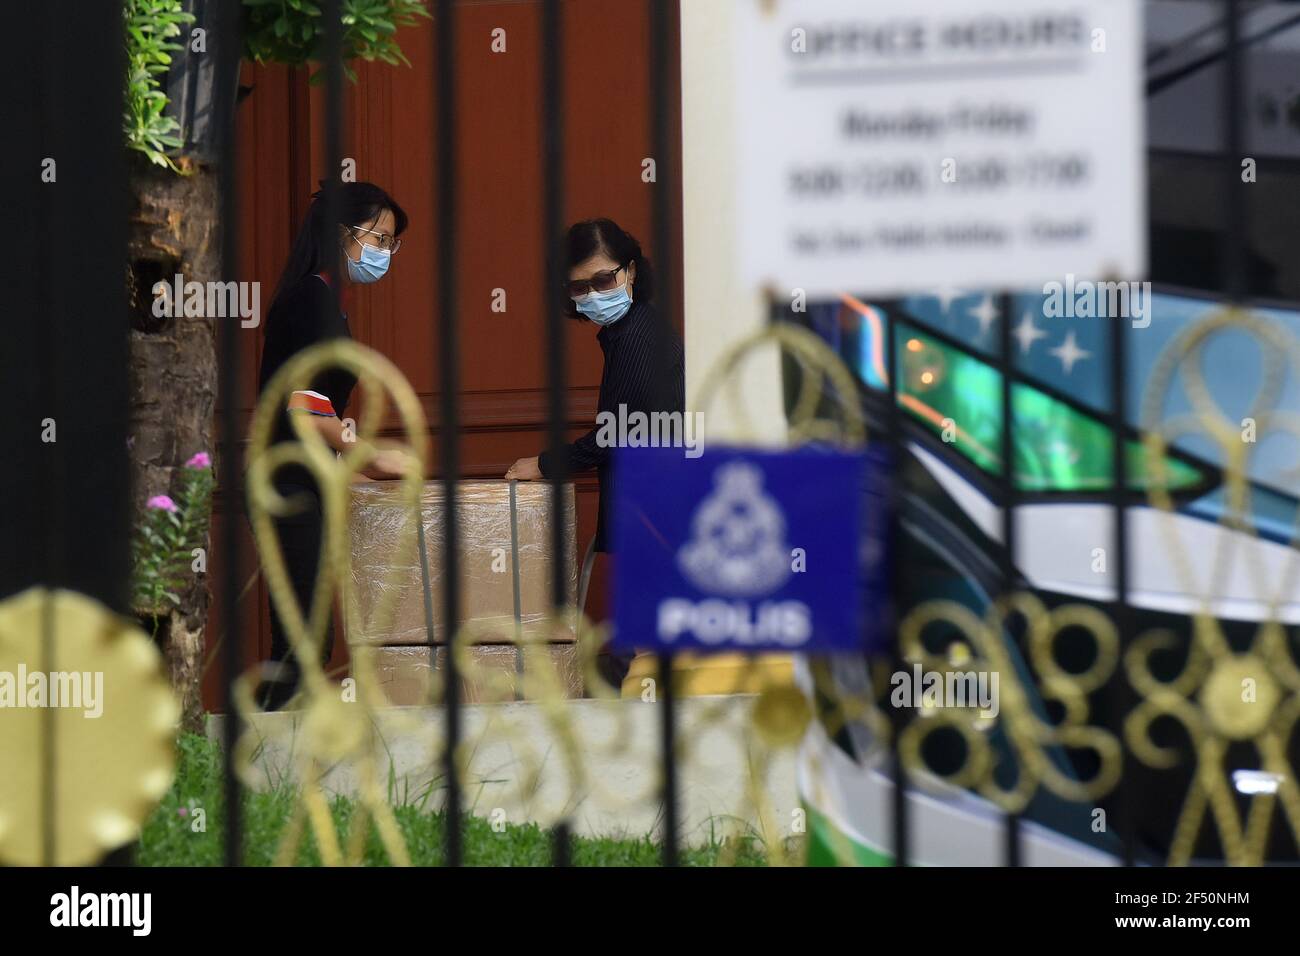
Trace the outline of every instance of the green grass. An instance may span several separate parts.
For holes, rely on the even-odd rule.
[[[135,855],[136,864],[148,866],[222,866],[224,807],[222,753],[218,744],[201,736],[186,733],[178,739],[178,768],[174,785],[145,824]],[[507,825],[499,832],[483,817],[465,816],[463,824],[464,863],[475,866],[550,866],[553,835],[535,824]],[[244,863],[255,866],[270,865],[298,792],[287,783],[269,792],[244,792],[243,817],[245,832]],[[637,839],[571,838],[571,861],[578,866],[654,866],[660,864],[661,848],[647,836]],[[425,798],[393,807],[414,866],[435,866],[441,864],[444,833],[444,815],[422,810]],[[762,843],[755,836],[745,836],[735,846],[735,865],[766,865]],[[715,866],[724,849],[717,840],[704,847],[682,849],[682,864],[694,866]],[[357,803],[344,796],[331,801],[331,810],[342,845],[346,845],[348,827]],[[371,826],[366,845],[365,865],[384,866],[390,863],[375,830]],[[301,865],[320,865],[320,857],[310,827],[306,825],[297,862]],[[196,809],[203,809],[206,829],[195,833]]]

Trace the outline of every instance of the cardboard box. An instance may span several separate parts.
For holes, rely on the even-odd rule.
[[[468,647],[470,669],[460,675],[460,701],[467,704],[534,699],[558,693],[567,698],[583,697],[583,678],[577,643],[527,646],[524,650],[524,675],[520,684],[518,648],[507,645],[482,645]],[[371,656],[382,691],[390,704],[400,706],[424,705],[433,700],[434,681],[441,682],[447,651],[445,647],[396,646],[362,649]],[[540,672],[549,666],[555,679],[554,685]]]
[[[547,627],[551,609],[550,483],[515,482],[512,523],[511,483],[501,480],[462,481],[457,499],[461,546],[461,611],[476,644],[514,641],[517,603],[522,634],[549,641],[574,641],[573,615],[570,611],[559,628]],[[353,485],[350,513],[351,606],[345,610],[350,645],[428,645],[423,581],[416,540],[414,510],[406,508],[396,482],[360,482]],[[441,482],[426,482],[421,497],[433,625],[433,644],[447,643],[443,625],[443,488]],[[570,608],[576,603],[577,576],[573,486],[564,486],[566,590]],[[379,620],[380,598],[390,594],[394,604],[387,627]]]

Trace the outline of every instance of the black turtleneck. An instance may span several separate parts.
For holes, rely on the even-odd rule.
[[[651,303],[634,303],[627,315],[596,333],[604,355],[604,366],[599,390],[598,413],[608,413],[618,418],[620,405],[626,406],[626,412],[684,412],[684,370],[682,345],[679,337],[662,322]],[[595,550],[607,551],[608,514],[613,502],[613,449],[597,443],[598,427],[563,448],[568,474],[595,469],[598,475],[600,496]],[[543,477],[553,478],[560,470],[550,452],[543,452],[537,460]]]

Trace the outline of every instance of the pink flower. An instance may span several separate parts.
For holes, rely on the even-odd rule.
[[[174,501],[168,495],[157,495],[147,500],[147,508],[163,510],[170,512],[176,512],[178,508]]]
[[[178,807],[177,810],[179,816],[184,817],[188,817],[188,808],[184,807]]]
[[[193,455],[185,464],[186,468],[206,469],[211,467],[211,459],[207,452],[201,451]]]

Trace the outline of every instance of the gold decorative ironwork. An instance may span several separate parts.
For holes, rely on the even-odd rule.
[[[753,725],[760,738],[771,747],[787,747],[795,745],[802,739],[811,718],[811,710],[804,695],[793,687],[772,687],[762,691],[755,702],[753,714]]]
[[[316,345],[291,358],[268,383],[258,403],[252,422],[247,480],[251,518],[264,574],[301,673],[302,735],[296,756],[301,793],[277,851],[276,862],[283,866],[296,860],[305,821],[309,822],[325,864],[359,864],[371,819],[391,862],[408,865],[408,851],[381,784],[379,744],[374,731],[374,710],[385,702],[369,654],[354,654],[352,676],[356,683],[355,699],[345,699],[323,670],[320,649],[334,598],[347,579],[348,554],[347,517],[349,486],[384,447],[407,451],[417,464],[400,482],[409,508],[416,508],[428,460],[428,434],[418,399],[396,366],[379,354],[347,339]],[[277,491],[273,481],[276,471],[293,463],[309,470],[319,490],[323,519],[323,546],[311,608],[298,607],[275,530],[274,518],[291,514],[295,504]],[[329,367],[343,368],[357,377],[363,411],[357,424],[354,447],[338,455],[302,415],[290,417],[298,440],[270,446],[274,425],[291,394]],[[348,847],[341,850],[321,780],[330,767],[345,759],[355,763],[359,782],[358,809],[351,822]],[[253,695],[262,669],[258,667],[241,677],[236,687],[237,702],[246,721],[258,711]],[[390,394],[404,434],[405,443],[377,440]],[[259,739],[254,725],[240,739],[239,766],[250,780]],[[374,614],[379,627],[393,615],[393,598],[382,598]],[[409,560],[415,560],[415,529],[398,549]]]
[[[539,655],[525,673],[525,696],[532,708],[491,707],[480,730],[468,728],[456,757],[462,786],[471,782],[470,754],[492,742],[508,746],[511,771],[494,779],[493,802],[529,806],[531,818],[543,826],[568,818],[582,806],[656,806],[661,798],[662,778],[656,775],[638,789],[625,778],[596,772],[594,768],[630,755],[634,739],[651,739],[654,711],[622,696],[598,675],[596,654],[608,635],[606,627],[594,627],[585,616],[572,610],[552,627],[576,627],[581,665],[591,700],[582,702],[582,714],[562,695],[560,675],[547,655]],[[757,828],[731,834],[758,838],[774,864],[797,862],[798,857],[788,852],[782,835],[791,827],[778,825],[766,782],[781,758],[789,759],[813,716],[805,695],[757,658],[747,657],[715,687],[719,697],[695,700],[690,725],[675,738],[678,761],[689,761],[712,733],[733,734],[748,769],[742,801],[722,823],[757,819]],[[713,392],[757,348],[773,343],[793,356],[805,376],[791,422],[790,441],[831,440],[859,446],[867,434],[851,376],[825,344],[805,330],[782,323],[733,347],[706,379],[698,407],[707,407]],[[503,640],[500,631],[467,621],[448,645],[462,678],[479,686],[490,700],[510,696],[514,677],[476,662],[469,650],[479,639]],[[835,705],[847,720],[862,720],[879,731],[887,726],[868,694],[859,699],[837,700]],[[842,422],[822,420],[822,382],[831,381],[841,398]],[[546,642],[546,629],[515,635],[512,642],[523,651]],[[735,862],[739,843],[727,839],[718,858],[719,866]],[[445,704],[446,687],[435,681],[431,705]],[[737,721],[736,693],[747,694],[746,717]],[[546,733],[538,734],[535,716],[539,710]],[[366,648],[353,647],[354,658],[365,659]],[[647,691],[650,702],[658,698],[653,682]],[[537,799],[545,783],[550,800]],[[682,666],[690,667],[693,659],[683,655]],[[435,746],[432,760],[442,759]]]
[[[1214,570],[1208,581],[1195,574],[1191,553],[1175,528],[1165,455],[1172,442],[1193,435],[1207,436],[1222,456],[1225,512],[1220,523],[1233,534],[1258,538],[1250,516],[1249,457],[1266,434],[1275,429],[1300,438],[1300,414],[1278,409],[1288,375],[1300,382],[1300,343],[1282,326],[1264,316],[1237,308],[1226,308],[1188,327],[1167,346],[1154,368],[1143,399],[1142,416],[1147,461],[1153,477],[1147,496],[1165,516],[1160,528],[1182,591],[1196,602],[1186,662],[1172,679],[1158,679],[1152,659],[1158,652],[1176,649],[1183,643],[1166,630],[1143,633],[1124,654],[1128,679],[1143,698],[1126,719],[1125,736],[1136,758],[1153,769],[1169,769],[1181,762],[1178,750],[1155,743],[1152,726],[1163,717],[1178,722],[1190,738],[1195,765],[1192,781],[1175,827],[1168,861],[1176,866],[1189,863],[1208,811],[1229,864],[1254,866],[1264,862],[1275,809],[1279,803],[1293,838],[1300,846],[1300,792],[1286,752],[1300,714],[1300,674],[1280,618],[1281,604],[1295,589],[1300,563],[1300,528],[1293,529],[1289,556],[1279,576],[1247,549],[1248,572],[1265,613],[1247,649],[1235,652],[1223,630],[1213,586],[1227,579],[1233,554],[1229,546],[1208,557],[1201,549],[1195,556]],[[1216,401],[1204,377],[1205,347],[1215,337],[1228,332],[1246,334],[1259,346],[1263,375],[1243,422],[1233,421]],[[1230,744],[1248,741],[1258,754],[1260,769],[1272,776],[1277,789],[1252,796],[1243,820],[1226,763]],[[1165,406],[1179,381],[1192,407],[1192,412],[1165,418]],[[1242,430],[1251,424],[1255,431],[1248,439]]]
[[[305,790],[279,854],[282,862],[292,861],[303,827],[310,822],[327,863],[359,860],[364,816],[355,821],[348,851],[339,849],[319,780],[325,767],[348,758],[360,771],[362,801],[394,862],[405,862],[405,849],[379,785],[372,710],[383,703],[366,647],[352,648],[358,703],[344,703],[324,677],[315,651],[333,595],[345,578],[347,485],[374,449],[373,433],[385,400],[378,382],[392,390],[410,447],[423,465],[425,430],[418,403],[394,367],[350,343],[299,356],[272,385],[255,421],[250,489],[256,529],[271,588],[302,664],[305,705],[299,774]],[[914,609],[900,625],[904,659],[936,672],[987,670],[1001,676],[999,722],[1016,765],[1014,784],[1000,784],[989,732],[994,722],[969,708],[925,708],[898,739],[904,765],[916,775],[970,788],[1009,812],[1022,811],[1041,788],[1072,802],[1096,802],[1119,782],[1123,750],[1112,731],[1090,724],[1089,696],[1112,680],[1121,659],[1118,634],[1105,612],[1082,603],[1048,608],[1030,593],[1017,593],[996,601],[982,618],[954,601],[929,601]],[[1141,699],[1124,722],[1124,736],[1137,759],[1155,768],[1173,766],[1179,755],[1152,740],[1151,724],[1166,715],[1186,726],[1198,759],[1196,775],[1179,820],[1170,862],[1185,863],[1208,810],[1232,864],[1261,862],[1274,806],[1280,802],[1294,834],[1300,826],[1300,800],[1285,750],[1300,711],[1300,674],[1277,616],[1279,602],[1296,580],[1296,567],[1287,568],[1277,591],[1264,600],[1271,612],[1247,652],[1233,653],[1207,599],[1197,615],[1187,661],[1178,676],[1157,680],[1150,657],[1177,642],[1165,631],[1139,635],[1121,656],[1125,672]],[[456,757],[464,781],[473,751],[491,737],[507,743],[514,758],[511,776],[496,792],[498,800],[527,804],[563,776],[559,797],[534,818],[544,824],[566,818],[586,801],[657,802],[661,781],[651,781],[640,793],[592,771],[597,762],[626,754],[646,714],[598,678],[595,653],[608,634],[572,610],[552,626],[576,629],[581,664],[597,720],[580,722],[548,654],[526,656],[546,642],[546,629],[514,637],[526,660],[524,696],[539,708],[547,733],[539,737],[511,707],[494,708],[481,731],[467,734]],[[840,687],[815,661],[795,688],[747,658],[732,670],[734,691],[753,694],[748,718],[736,726],[734,703],[720,698],[699,700],[691,729],[676,738],[677,758],[687,760],[709,732],[735,730],[750,773],[734,818],[755,819],[772,863],[792,862],[764,784],[779,755],[791,753],[814,718],[831,738],[849,726],[863,727],[874,748],[886,745],[891,729],[865,675],[862,687]],[[1246,455],[1236,426],[1208,408],[1209,392],[1199,372],[1200,347],[1215,331],[1241,327],[1265,341],[1268,367],[1252,414],[1260,431],[1277,426],[1300,436],[1298,419],[1270,409],[1280,393],[1281,356],[1300,369],[1300,353],[1271,323],[1232,310],[1190,329],[1166,350],[1153,375],[1143,414],[1149,494],[1157,508],[1174,510],[1165,485],[1165,450],[1172,439],[1201,427],[1225,452],[1229,528],[1249,534]],[[852,377],[825,344],[808,331],[777,323],[729,349],[705,381],[695,406],[703,409],[724,387],[739,421],[738,439],[753,433],[737,390],[739,369],[756,348],[775,343],[802,372],[790,417],[788,442],[837,441],[853,447],[867,440]],[[330,363],[357,373],[367,403],[356,450],[339,458],[307,428],[297,446],[265,450],[271,424],[291,385],[305,381]],[[269,482],[274,469],[292,461],[310,467],[322,489],[328,539],[313,609],[296,609],[274,538],[272,517],[287,508]],[[1280,780],[1276,793],[1256,796],[1245,821],[1239,820],[1224,763],[1229,743],[1255,743],[1264,769]],[[495,698],[511,696],[514,678],[475,662],[469,648],[486,636],[470,621],[449,642],[461,675]],[[963,765],[940,776],[925,764],[925,738],[945,727],[959,732],[968,747]],[[1049,722],[1020,676],[1002,637],[1010,617],[1023,618],[1028,663],[1039,699],[1059,707],[1060,719]],[[1094,657],[1086,672],[1070,672],[1059,663],[1057,643],[1065,632],[1088,634]],[[1158,400],[1180,370],[1197,413],[1162,422]],[[1083,780],[1070,775],[1048,757],[1048,749],[1093,752],[1095,772]],[[937,623],[954,628],[962,639],[941,655],[927,650],[922,633]],[[1170,553],[1192,594],[1197,594],[1189,557],[1174,546]],[[421,482],[415,476],[403,488],[414,510]],[[240,686],[242,708],[253,711],[250,683]],[[718,862],[735,862],[735,845],[727,844]],[[444,703],[445,687],[435,681],[432,704]],[[1252,689],[1249,704],[1240,697],[1243,681]],[[413,561],[414,536],[401,549]],[[829,700],[809,701],[814,686]],[[828,383],[840,400],[826,404]],[[819,418],[829,406],[841,420]],[[392,608],[379,608],[375,627]],[[1216,556],[1218,577],[1227,566]]]
[[[867,728],[879,745],[888,740],[889,725],[866,686],[856,693],[820,678],[792,683],[777,678],[765,657],[728,655],[736,659],[731,685],[716,689],[723,695],[745,693],[754,695],[747,720],[739,727],[737,745],[746,756],[748,770],[744,803],[736,809],[736,817],[753,815],[759,822],[758,836],[774,866],[800,862],[799,851],[789,852],[781,835],[792,828],[778,825],[765,784],[779,757],[792,755],[815,717],[809,698],[818,685],[825,695],[820,720],[830,735],[854,722]],[[815,333],[791,323],[774,322],[728,347],[704,378],[691,407],[706,414],[719,394],[724,394],[735,425],[731,439],[739,443],[760,439],[739,390],[745,363],[772,346],[798,368],[796,391],[787,415],[786,445],[793,446],[813,442],[828,442],[851,448],[864,447],[869,437],[854,378],[836,354]],[[697,731],[724,723],[729,709],[725,699],[703,705]],[[718,865],[729,865],[737,858],[735,844],[726,844]],[[679,742],[679,753],[686,755],[694,741],[686,734]],[[696,657],[684,654],[680,666],[691,668]]]
[[[1250,577],[1262,587],[1277,583],[1258,603],[1268,612],[1248,650],[1234,653],[1223,631],[1211,596],[1213,584],[1227,578],[1232,553],[1191,555],[1169,520],[1162,531],[1183,592],[1197,600],[1187,658],[1180,672],[1168,681],[1156,678],[1152,657],[1181,643],[1168,630],[1139,634],[1123,653],[1124,671],[1141,699],[1124,720],[1123,737],[1138,760],[1156,769],[1175,767],[1180,753],[1154,742],[1152,725],[1163,716],[1177,720],[1190,736],[1197,768],[1176,826],[1168,862],[1186,864],[1209,811],[1230,864],[1262,863],[1275,805],[1280,803],[1293,835],[1300,834],[1300,793],[1285,753],[1300,713],[1300,673],[1278,616],[1284,596],[1294,592],[1300,569],[1294,533],[1286,568],[1266,568],[1250,553]],[[1023,810],[1040,785],[1070,801],[1094,801],[1108,794],[1120,780],[1122,751],[1109,730],[1088,725],[1087,695],[1108,682],[1121,656],[1116,632],[1106,613],[1086,605],[1065,605],[1048,611],[1034,596],[1022,592],[994,602],[983,620],[955,601],[928,601],[914,609],[901,624],[900,640],[905,658],[942,674],[954,669],[954,662],[927,651],[920,637],[925,627],[940,621],[955,629],[974,652],[956,666],[964,670],[995,670],[1003,681],[999,717],[1017,765],[1015,785],[1003,788],[995,782],[995,758],[988,738],[992,723],[966,708],[926,710],[902,732],[899,744],[904,763],[910,770],[978,791],[1010,813]],[[1246,461],[1270,427],[1300,437],[1300,415],[1276,409],[1289,371],[1300,380],[1300,347],[1280,325],[1240,309],[1226,309],[1188,327],[1161,354],[1144,395],[1142,418],[1149,499],[1168,516],[1175,511],[1166,454],[1172,441],[1194,434],[1208,435],[1222,454],[1226,510],[1224,527],[1253,538]],[[1243,440],[1242,428],[1217,405],[1204,378],[1204,347],[1213,336],[1231,330],[1248,333],[1261,345],[1265,372],[1247,415],[1256,430],[1255,441]],[[1007,618],[1015,613],[1026,620],[1029,659],[1041,697],[1062,706],[1063,720],[1051,725],[1034,713],[1000,637]],[[1251,741],[1260,755],[1260,768],[1277,780],[1276,792],[1255,795],[1244,821],[1239,816],[1225,761],[1230,743]],[[939,776],[923,759],[923,741],[943,727],[957,731],[967,746],[960,767]],[[1066,672],[1054,659],[1055,638],[1068,628],[1092,635],[1094,662],[1085,673]],[[1093,750],[1099,770],[1088,780],[1075,780],[1061,773],[1043,751],[1046,746]],[[1181,381],[1194,410],[1165,419],[1165,402],[1176,381]],[[1210,580],[1199,580],[1193,563],[1212,563]]]
[[[852,375],[834,352],[814,333],[788,322],[775,322],[730,346],[718,359],[701,384],[693,408],[706,413],[720,388],[725,385],[729,409],[735,417],[735,442],[751,441],[760,433],[754,427],[739,391],[743,364],[766,346],[776,346],[780,354],[794,359],[801,371],[798,394],[788,414],[788,445],[823,440],[860,448],[867,440],[867,428]],[[839,413],[838,417],[824,417],[828,382],[832,387],[831,396],[836,400],[832,408]]]
[[[1100,610],[1084,605],[1067,605],[1048,610],[1037,597],[1022,591],[993,603],[982,620],[964,605],[948,600],[930,600],[913,609],[901,622],[899,638],[903,659],[938,675],[955,671],[999,675],[999,714],[982,716],[977,704],[926,709],[900,733],[899,745],[904,765],[914,772],[936,776],[950,784],[973,788],[1009,812],[1022,812],[1041,786],[1065,799],[1077,802],[1097,800],[1112,790],[1122,773],[1122,748],[1113,733],[1087,723],[1090,712],[1087,695],[1106,684],[1119,661],[1118,636],[1110,619]],[[1054,724],[1037,714],[1003,641],[1004,625],[1013,614],[1025,619],[1030,665],[1038,679],[1037,688],[1044,700],[1060,704],[1064,717]],[[966,744],[965,758],[957,769],[939,775],[929,766],[922,753],[925,740],[943,727],[959,733]],[[1070,672],[1061,667],[1055,653],[1057,639],[1067,631],[1090,634],[1093,644],[1093,663],[1083,672]],[[938,621],[952,627],[964,638],[966,651],[955,667],[951,657],[940,657],[926,649],[923,639],[925,629]],[[1076,779],[1063,773],[1044,752],[1048,746],[1095,753],[1098,768],[1091,778]],[[1007,789],[995,780],[996,763],[988,735],[996,722],[1002,726],[1016,762],[1015,784]]]
[[[992,605],[983,619],[956,602],[937,600],[918,605],[901,624],[900,640],[905,658],[935,672],[986,670],[1000,675],[1000,716],[983,718],[973,708],[930,708],[903,730],[898,743],[904,766],[920,780],[939,780],[973,789],[1009,811],[1022,810],[1041,787],[1072,801],[1095,801],[1115,787],[1122,768],[1122,748],[1114,734],[1089,724],[1088,694],[1104,685],[1120,660],[1117,634],[1107,615],[1087,605],[1068,605],[1049,610],[1031,594],[1019,593]],[[851,446],[866,443],[867,433],[852,377],[837,356],[812,332],[780,322],[733,347],[722,357],[699,395],[701,407],[719,390],[721,377],[728,377],[730,406],[736,415],[741,435],[754,433],[737,391],[738,369],[757,346],[775,342],[798,363],[801,373],[798,395],[790,414],[789,443],[835,439]],[[843,688],[814,665],[806,693],[818,689],[827,698],[819,716],[824,733],[831,739],[852,725],[860,725],[871,747],[857,759],[864,764],[876,759],[891,737],[891,725],[874,696],[870,677],[858,688]],[[1042,698],[1060,704],[1064,717],[1054,724],[1036,712],[1001,639],[1006,618],[1017,613],[1026,619],[1030,661]],[[771,697],[764,693],[749,728],[760,742],[784,745],[798,740],[808,716],[797,709],[773,718]],[[939,775],[928,765],[923,753],[926,739],[945,727],[959,733],[966,742],[966,758],[958,769]],[[1066,630],[1091,635],[1095,659],[1086,672],[1067,672],[1056,659],[1056,641]],[[921,639],[925,627],[940,620],[956,628],[966,639],[955,647],[961,656],[941,658],[928,652]],[[990,729],[1000,720],[1017,764],[1014,786],[1004,787],[995,782],[996,763],[990,740]],[[1097,767],[1091,778],[1077,779],[1066,774],[1046,755],[1050,746],[1095,753]],[[826,836],[844,845],[831,850],[845,862],[853,858],[852,846],[833,827]],[[841,422],[817,417],[828,407],[840,413]],[[825,388],[828,382],[835,394],[828,406]]]
[[[175,769],[175,735],[180,714],[156,646],[137,625],[87,596],[74,591],[34,587],[0,602],[0,673],[13,681],[7,691],[31,697],[40,687],[40,700],[0,700],[0,862],[10,865],[87,865],[136,838],[145,819],[170,787]],[[40,784],[48,775],[53,787],[48,791]]]

